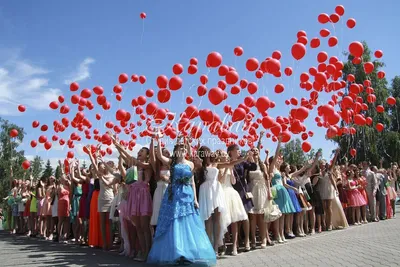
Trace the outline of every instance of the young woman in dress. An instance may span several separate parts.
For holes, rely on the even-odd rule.
[[[90,160],[94,167],[95,173],[99,179],[100,189],[98,199],[98,211],[100,214],[100,226],[103,250],[109,250],[112,244],[111,241],[111,224],[109,218],[109,214],[112,200],[114,199],[113,185],[118,183],[120,180],[120,175],[116,174],[113,169],[112,163],[110,162],[105,163],[101,157],[97,157],[99,161],[97,165],[92,153],[89,153]],[[87,150],[90,151],[90,147],[87,147]]]
[[[69,233],[70,225],[69,217],[70,213],[70,192],[71,182],[67,175],[64,172],[64,168],[60,160],[59,163],[62,174],[60,180],[60,184],[58,188],[58,225],[57,230],[59,237],[59,243],[67,243]]]
[[[332,216],[331,220],[333,229],[344,229],[348,227],[349,226],[346,217],[341,201],[339,197],[339,193],[337,192],[332,202]],[[337,182],[342,180],[340,169],[338,167],[335,167],[333,172],[334,178],[337,184],[339,183]]]
[[[28,181],[23,180],[21,184],[21,188],[20,189],[19,194],[21,198],[18,208],[19,216],[18,233],[21,234],[25,234],[26,232],[26,225],[24,216],[25,208],[27,202],[29,197],[28,186]],[[24,175],[25,177],[25,172]]]
[[[253,207],[252,197],[248,194],[250,191],[248,187],[248,183],[246,175],[246,171],[254,171],[257,169],[257,165],[253,162],[244,161],[235,165],[232,169],[236,182],[233,186],[237,191],[242,199],[243,205],[245,208],[246,212],[249,212]],[[248,220],[238,223],[238,233],[240,233],[241,226],[243,227],[245,251],[250,251],[250,241],[249,237],[250,229],[250,225]],[[227,147],[227,152],[232,162],[241,158],[241,152],[239,146],[234,144]]]
[[[74,237],[73,241],[80,243],[81,241],[82,224],[82,220],[79,217],[79,209],[80,201],[82,194],[82,182],[83,182],[80,178],[81,175],[77,174],[80,170],[79,163],[79,161],[75,160],[70,162],[71,170],[71,174],[70,174],[73,186],[73,194],[71,206],[71,212],[70,216],[72,225],[72,229]]]
[[[184,144],[180,144],[178,139],[178,143],[174,148],[172,156],[169,161],[171,176],[171,183],[165,194],[161,205],[157,227],[151,250],[148,256],[147,262],[151,264],[156,264],[164,266],[170,264],[182,264],[186,262],[204,264],[211,266],[216,264],[216,255],[204,228],[204,224],[199,215],[195,184],[193,177],[193,172],[194,166],[192,162],[186,160],[187,151]]]
[[[299,193],[299,189],[295,187],[294,188],[294,183],[291,179],[290,171],[291,173],[290,165],[285,162],[282,162],[281,166],[280,164],[280,170],[283,180],[283,184],[286,189],[288,192],[292,203],[294,208],[294,212],[285,215],[285,227],[286,237],[290,239],[295,238],[295,236],[293,232],[293,227],[294,215],[295,217],[295,214],[297,219],[301,216],[302,212],[302,208],[300,204],[297,196]],[[299,228],[299,224],[298,226],[300,220],[297,220],[297,223],[296,227],[294,228]]]
[[[285,219],[286,215],[293,213],[296,211],[293,205],[292,201],[288,192],[285,187],[286,183],[285,184],[283,179],[280,171],[279,171],[281,166],[283,162],[282,158],[280,155],[280,148],[281,142],[279,139],[275,153],[275,156],[269,158],[269,172],[272,177],[271,181],[272,185],[276,191],[276,196],[275,201],[281,210],[282,214],[278,221],[279,225],[279,235],[275,237],[279,244],[280,243],[286,242],[284,231]],[[297,189],[294,190],[297,191]]]
[[[150,190],[150,181],[152,180],[153,172],[152,168],[149,162],[150,150],[144,147],[138,151],[137,158],[132,156],[117,142],[116,137],[112,136],[112,139],[117,149],[123,156],[131,166],[133,165],[138,167],[138,181],[132,184],[130,187],[128,198],[128,212],[131,216],[131,219],[136,229],[141,249],[135,260],[143,262],[147,260],[146,259],[151,247],[151,235],[150,222],[152,214],[152,202]]]
[[[157,146],[155,150],[154,145],[154,138],[152,138],[150,145],[150,162],[157,181],[157,186],[153,198],[153,210],[151,219],[150,223],[153,227],[155,232],[162,200],[165,192],[168,186],[170,177],[170,172],[168,162],[170,158],[170,154],[168,150],[164,148],[162,148],[162,144],[159,140],[159,136],[158,132],[155,137],[157,142]]]
[[[44,235],[46,240],[51,240],[54,238],[52,237],[53,229],[51,228],[52,210],[51,211],[52,194],[54,187],[55,178],[54,176],[50,176],[50,177],[47,184],[45,188],[45,191],[44,202],[42,210],[42,215],[44,218]]]
[[[325,160],[320,160],[319,167],[321,171],[321,175],[318,177],[319,181],[319,191],[323,202],[325,217],[325,223],[327,232],[332,230],[332,202],[338,192],[335,179],[332,171],[335,165],[337,158],[339,154],[339,149],[337,149],[331,165],[327,164]]]
[[[238,244],[238,223],[248,220],[248,215],[245,209],[241,198],[237,190],[234,189],[233,186],[236,182],[235,176],[233,174],[233,167],[228,167],[226,168],[219,168],[219,174],[223,177],[220,179],[222,182],[222,187],[224,191],[226,208],[227,212],[226,216],[228,216],[227,221],[231,222],[230,226],[232,235],[232,255],[235,256],[239,253],[237,252]],[[219,163],[229,163],[229,157],[226,152],[221,150],[217,150],[216,153]]]
[[[360,185],[357,185],[357,183],[354,179],[354,173],[351,169],[346,172],[348,183],[348,190],[349,202],[349,206],[353,208],[352,213],[352,220],[354,223],[354,225],[361,225],[361,214],[360,209],[362,206],[366,206],[367,202],[366,201],[358,189],[360,188]]]

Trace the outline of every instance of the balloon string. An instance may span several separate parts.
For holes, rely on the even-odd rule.
[[[144,33],[144,19],[142,19],[142,26],[141,41],[140,40],[141,45],[142,45]]]

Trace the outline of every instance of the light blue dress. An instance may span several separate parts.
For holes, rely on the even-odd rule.
[[[296,213],[296,210],[293,204],[289,194],[285,187],[284,188],[283,183],[281,175],[279,172],[275,172],[272,178],[272,184],[276,191],[277,192],[276,197],[274,200],[283,214]]]
[[[171,184],[165,193],[162,201],[155,235],[152,247],[146,263],[162,265],[176,264],[184,261],[203,266],[212,266],[216,265],[216,255],[207,235],[204,228],[204,222],[201,221],[198,210],[194,206],[194,195],[192,185],[192,172],[190,166],[186,164],[176,164],[173,171],[173,177],[171,177]]]

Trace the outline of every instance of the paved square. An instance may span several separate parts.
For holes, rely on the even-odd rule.
[[[231,256],[226,256],[218,261],[218,266],[224,267],[249,266],[253,267],[306,266],[350,266],[380,266],[400,266],[400,218],[359,226],[354,226],[348,229],[323,233],[310,237],[294,239],[285,244],[267,248],[263,250],[259,249],[248,253],[242,253],[235,257]],[[0,265],[4,267],[9,266],[150,266],[143,263],[138,263],[112,252],[104,252],[92,248],[60,244],[21,237],[15,237],[3,232],[0,235]]]

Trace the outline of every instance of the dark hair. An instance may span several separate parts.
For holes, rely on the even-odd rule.
[[[294,165],[290,165],[290,173],[294,173],[296,171],[297,167]]]
[[[270,164],[272,164],[273,159],[274,161],[274,156],[270,156],[272,157],[269,157],[268,162]],[[273,168],[275,167],[273,166],[272,166]]]
[[[285,172],[285,170],[287,166],[288,166],[290,165],[285,162],[283,162],[280,167],[280,172],[286,173]]]
[[[202,167],[200,171],[199,170],[199,175],[198,179],[199,181],[199,185],[200,185],[205,181],[207,172],[207,166],[209,165],[216,160],[216,154],[211,151],[211,149],[205,146],[203,146],[198,149],[198,155],[199,157],[202,161]]]
[[[230,153],[231,152],[236,149],[239,149],[239,146],[237,144],[233,144],[227,147],[227,151],[229,158],[231,156]]]
[[[184,147],[184,145],[182,144],[176,144],[174,147],[173,152],[171,156],[170,173],[170,181],[171,185],[168,188],[168,197],[171,202],[173,197],[172,186],[174,174],[174,171],[176,163],[177,157],[177,150],[182,147]]]

